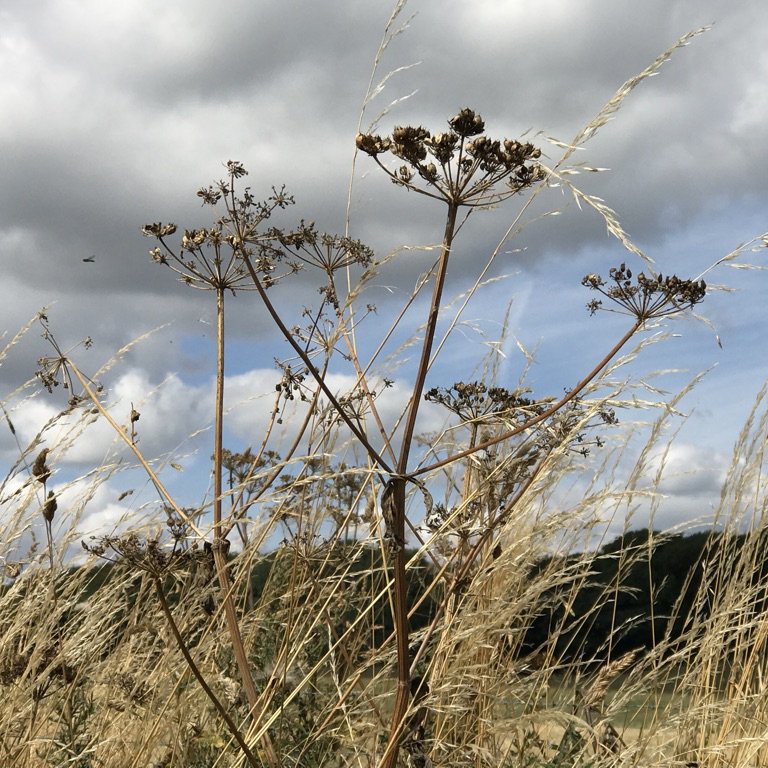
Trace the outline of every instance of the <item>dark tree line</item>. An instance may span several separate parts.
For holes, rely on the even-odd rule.
[[[569,661],[600,661],[635,649],[648,650],[663,640],[672,646],[694,622],[707,619],[715,587],[736,578],[754,593],[751,611],[768,611],[768,533],[750,541],[749,554],[746,550],[747,536],[708,532],[670,535],[644,529],[628,532],[601,547],[585,569],[578,564],[584,555],[575,554],[556,561],[542,558],[531,571],[531,579],[553,568],[572,569],[574,579],[560,582],[543,594],[539,607],[526,630],[518,654],[529,657],[547,649],[554,658]],[[354,560],[345,578],[344,598],[336,603],[331,617],[339,634],[354,620],[360,607],[383,589],[385,574],[379,550],[338,543],[331,557],[324,556],[304,564],[303,585],[335,578],[339,562],[347,558]],[[252,599],[279,602],[290,585],[293,558],[282,548],[257,561],[252,570]],[[82,579],[84,601],[102,589],[110,589],[120,564],[102,563]],[[382,599],[372,616],[367,637],[374,648],[395,630],[389,603]],[[426,560],[409,572],[408,605],[415,606],[434,577],[434,565]],[[427,625],[434,615],[435,601],[427,597],[411,617],[411,628],[415,631]],[[139,596],[141,578],[135,577],[125,591],[125,612]],[[176,582],[167,584],[170,604],[183,603],[185,590]],[[200,612],[211,615],[217,606],[200,601]],[[198,577],[194,592],[211,600],[208,594]],[[115,639],[120,636],[120,619],[116,616]],[[84,575],[76,569],[70,569],[70,576]]]
[[[575,661],[604,661],[609,649],[613,658],[631,650],[648,650],[664,640],[672,647],[693,624],[709,617],[715,592],[731,579],[735,579],[753,594],[751,611],[768,612],[766,585],[768,581],[768,537],[760,533],[758,542],[745,536],[708,531],[684,535],[670,535],[642,529],[628,532],[602,547],[580,582],[555,588],[549,591],[540,611],[525,634],[524,653],[535,653],[554,644],[554,657]],[[552,560],[543,560],[536,566],[539,571],[552,566]]]

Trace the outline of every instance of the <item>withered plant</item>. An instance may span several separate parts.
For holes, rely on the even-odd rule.
[[[42,386],[68,389],[67,412],[105,420],[146,472],[164,516],[164,531],[103,537],[84,547],[103,563],[91,586],[83,574],[56,579],[56,540],[51,524],[61,518],[60,495],[50,487],[54,454],[43,445],[44,429],[14,469],[29,480],[0,502],[35,505],[44,518],[49,574],[47,598],[39,568],[10,573],[0,602],[0,681],[21,712],[0,736],[0,757],[22,766],[80,760],[81,765],[127,765],[121,762],[130,740],[132,764],[317,766],[613,765],[631,748],[614,727],[607,691],[616,678],[641,668],[661,679],[667,656],[688,653],[682,687],[690,691],[724,673],[711,632],[722,632],[727,608],[722,585],[712,591],[716,611],[685,628],[696,651],[706,651],[710,669],[691,660],[690,654],[663,638],[642,662],[635,655],[616,655],[612,645],[623,629],[616,621],[602,649],[589,656],[579,639],[595,620],[595,610],[570,621],[578,590],[588,587],[593,555],[562,555],[555,543],[570,522],[576,532],[590,526],[574,522],[584,508],[595,518],[613,492],[591,489],[575,513],[547,514],[546,508],[559,483],[581,460],[616,439],[617,415],[626,402],[606,375],[631,340],[704,300],[702,279],[652,273],[626,264],[641,259],[608,207],[567,183],[566,164],[575,147],[589,139],[640,80],[654,73],[675,47],[626,85],[566,148],[559,162],[546,166],[541,146],[522,140],[489,136],[481,114],[464,107],[436,132],[419,125],[395,126],[389,135],[360,131],[354,140],[359,162],[368,162],[392,181],[397,193],[417,195],[443,208],[436,230],[443,233],[432,265],[365,359],[358,347],[358,330],[376,311],[364,293],[375,276],[385,274],[396,253],[380,259],[361,241],[345,234],[321,232],[308,218],[277,227],[291,213],[295,200],[282,187],[260,200],[245,185],[245,167],[229,161],[224,178],[197,192],[213,220],[201,228],[151,222],[142,228],[154,240],[149,257],[194,290],[212,291],[216,307],[215,401],[212,415],[212,499],[185,508],[163,484],[158,466],[142,449],[140,403],[123,415],[121,424],[110,405],[108,392],[89,379],[71,353],[61,351],[44,314],[38,318],[54,352],[38,361]],[[480,375],[471,370],[434,382],[433,366],[465,305],[454,316],[445,337],[438,339],[447,276],[462,252],[461,225],[485,210],[517,203],[516,226],[531,199],[558,181],[602,215],[629,255],[604,277],[589,271],[582,284],[600,298],[590,298],[590,315],[606,310],[628,315],[627,326],[558,394],[504,387],[490,362]],[[290,352],[276,362],[274,393],[265,435],[253,435],[247,447],[225,447],[226,311],[231,301],[255,303]],[[763,681],[755,650],[765,642],[758,624],[743,624],[732,655],[744,673],[732,677],[743,694],[723,718],[710,717],[706,727],[727,732],[742,709],[761,717],[765,709],[746,695]],[[574,683],[554,736],[534,721],[552,676],[566,667]],[[408,328],[409,344],[419,347],[414,370],[403,368],[396,384],[384,362],[395,332]],[[315,303],[290,316],[280,309],[282,290],[308,275],[317,289]],[[607,602],[624,588],[625,573],[648,552],[640,548],[622,553],[615,583],[599,585]],[[437,435],[418,435],[417,422],[424,403],[446,415],[446,428]],[[15,610],[25,604],[49,611],[36,639]],[[528,630],[540,615],[552,615],[547,640],[535,649],[527,646]],[[388,420],[382,401],[396,385],[402,393],[400,417]],[[677,756],[702,753],[692,736],[669,738]],[[414,300],[432,286],[425,316],[412,319]],[[472,277],[467,302],[479,291],[484,272]],[[278,426],[290,435],[287,447],[274,445]],[[64,714],[58,722],[44,703],[55,700]],[[332,385],[332,375],[351,376],[351,387]]]
[[[271,520],[295,519],[289,538],[312,558],[312,537],[323,534],[322,527],[307,527],[306,510],[312,498],[331,498],[329,487],[313,489],[324,468],[314,459],[305,460],[297,473],[284,474],[312,424],[311,434],[346,428],[367,458],[357,471],[362,479],[346,490],[344,509],[326,512],[326,519],[336,518],[335,541],[350,527],[344,517],[379,487],[382,555],[392,578],[386,593],[393,614],[397,684],[381,766],[395,766],[401,746],[408,743],[412,758],[417,753],[409,711],[416,672],[429,656],[432,673],[449,662],[456,649],[432,636],[462,614],[462,594],[489,552],[497,551],[499,533],[552,455],[570,447],[585,452],[584,435],[595,415],[610,425],[614,414],[601,406],[583,409],[579,397],[627,342],[651,319],[676,314],[702,301],[705,283],[639,274],[635,283],[624,265],[611,272],[612,287],[590,274],[584,283],[609,298],[633,318],[632,325],[582,380],[560,397],[536,400],[481,383],[457,383],[449,390],[433,388],[425,397],[453,411],[470,429],[468,445],[445,452],[430,463],[410,464],[417,420],[432,359],[444,287],[463,211],[498,205],[547,180],[548,173],[538,162],[542,152],[531,143],[487,137],[482,117],[467,107],[450,119],[445,133],[433,133],[420,126],[396,127],[389,137],[360,133],[355,142],[397,186],[439,202],[447,207],[442,244],[434,270],[432,295],[424,325],[419,360],[405,406],[402,430],[395,443],[395,425],[385,425],[375,402],[382,387],[370,373],[375,359],[362,365],[353,340],[354,300],[361,289],[343,290],[337,277],[359,267],[362,287],[379,268],[370,249],[350,237],[321,233],[304,221],[289,230],[265,226],[272,213],[294,203],[281,189],[261,203],[237,184],[247,173],[239,162],[227,163],[227,178],[197,193],[205,205],[221,211],[210,228],[185,229],[178,242],[176,224],[150,223],[142,231],[160,243],[149,252],[154,262],[172,269],[187,286],[214,291],[217,311],[217,342],[211,543],[227,629],[249,708],[250,735],[257,733],[265,760],[273,766],[282,762],[270,735],[273,678],[261,692],[255,684],[242,635],[227,558],[230,532],[245,519],[249,509],[279,481],[288,494]],[[278,460],[264,439],[258,452],[235,457],[223,447],[224,413],[225,296],[254,290],[295,356],[280,362],[272,424],[283,411],[280,401],[304,400],[309,406],[287,455]],[[410,486],[425,503],[429,526],[444,539],[453,530],[457,543],[442,552],[445,581],[431,621],[413,656],[409,617],[408,535],[419,536],[405,509]],[[308,268],[320,274],[319,307],[304,310],[305,326],[283,318],[270,296],[283,281]],[[432,505],[433,473],[462,461],[465,466],[463,484],[452,508]],[[338,350],[353,365],[356,381],[351,391],[339,395],[328,386],[327,374]],[[174,637],[180,640],[157,573],[151,575]],[[93,392],[77,367],[66,359],[58,368],[81,381],[87,395]],[[251,762],[255,759],[232,720],[226,722]],[[124,555],[138,545],[111,541],[102,544]],[[290,644],[278,651],[286,677]],[[180,646],[197,679],[206,686],[184,645]],[[177,507],[169,508],[181,525],[192,521]],[[130,443],[136,454],[135,421],[132,409]],[[225,712],[210,688],[205,688],[221,714]],[[391,157],[403,164],[391,171],[386,160]],[[494,447],[507,444],[502,456],[495,456]],[[224,469],[230,471],[230,486],[225,490]],[[330,647],[346,647],[336,635]],[[456,740],[454,733],[440,735],[444,741]],[[225,497],[229,498],[229,514],[223,515]],[[475,460],[481,450],[485,458],[480,466]],[[369,416],[376,430],[369,432]],[[338,469],[327,477],[339,478]]]

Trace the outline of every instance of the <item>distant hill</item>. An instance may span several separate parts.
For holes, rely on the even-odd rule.
[[[628,532],[603,546],[592,562],[589,572],[577,586],[567,585],[548,591],[542,609],[525,636],[524,651],[530,653],[554,643],[555,657],[573,660],[604,659],[611,636],[611,654],[614,658],[632,649],[649,649],[665,638],[671,645],[693,621],[706,619],[712,607],[710,603],[716,583],[702,591],[702,578],[705,572],[720,585],[738,576],[743,584],[755,586],[766,583],[768,547],[752,545],[746,557],[741,557],[747,536],[709,532],[671,535],[643,529]],[[768,609],[765,588],[758,588],[756,610]],[[542,570],[552,565],[552,560],[543,560],[536,566]],[[566,617],[566,604],[571,608]]]
[[[707,618],[713,589],[702,590],[702,576],[716,573],[720,586],[736,575],[755,597],[751,608],[756,611],[768,610],[767,586],[768,580],[768,534],[764,545],[752,537],[748,559],[741,556],[746,536],[711,532],[672,535],[644,529],[630,531],[603,546],[584,567],[584,554],[539,561],[530,572],[530,579],[553,568],[576,574],[544,592],[534,619],[525,630],[521,646],[514,652],[532,657],[544,648],[552,649],[554,658],[570,661],[605,660],[609,642],[612,658],[634,649],[650,649],[664,638],[671,646],[693,622]],[[355,620],[359,608],[385,587],[380,551],[341,543],[330,559],[319,558],[303,576],[309,580],[338,579],[338,564],[348,557],[353,559],[344,580],[349,582],[348,599],[338,606],[333,617],[339,632]],[[252,601],[282,600],[292,561],[276,550],[256,562],[252,570]],[[69,571],[82,583],[82,602],[110,587],[118,570],[124,580],[126,573],[122,567],[107,562],[84,573],[82,568]],[[376,646],[393,632],[393,623],[388,600],[380,601],[368,642]],[[410,573],[409,605],[415,605],[432,579],[434,566],[426,559]],[[430,596],[421,602],[410,623],[415,632],[429,623],[434,614],[434,602]],[[211,613],[215,607],[216,586],[211,569],[205,586],[198,581],[196,588],[205,599],[204,611]],[[140,573],[126,586],[127,610],[139,592]],[[185,599],[181,590],[169,583],[169,599],[172,604]],[[113,628],[117,640],[121,629],[120,620]]]

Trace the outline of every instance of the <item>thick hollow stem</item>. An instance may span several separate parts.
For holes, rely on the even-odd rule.
[[[458,208],[457,204],[450,204],[447,217],[443,241],[425,333],[421,355],[404,430],[401,450],[396,472],[401,476],[406,473],[409,454],[425,381],[428,371],[448,264],[455,230]]]
[[[394,558],[393,569],[393,613],[397,650],[397,692],[391,720],[389,741],[381,764],[383,768],[394,768],[397,759],[404,721],[408,706],[410,690],[409,629],[408,619],[406,562],[403,544],[405,540],[405,516],[406,486],[405,475],[423,390],[429,366],[458,212],[458,205],[450,202],[443,241],[422,348],[421,356],[409,405],[397,468],[397,477],[393,478],[393,509],[391,534],[395,542],[400,543]]]
[[[223,404],[224,394],[225,332],[224,295],[223,287],[219,287],[216,292],[217,314],[217,354],[216,377],[215,412],[213,469],[214,473],[213,529],[214,541],[220,541],[222,531],[222,462],[223,440]]]
[[[392,715],[389,742],[382,761],[382,768],[393,768],[396,763],[401,731],[408,705],[410,689],[409,630],[407,599],[406,553],[402,543],[395,552],[393,566],[393,616],[397,653],[397,684],[396,697]],[[404,542],[405,495],[405,479],[398,478],[393,481],[393,492],[394,525],[397,532],[393,535],[396,542]]]

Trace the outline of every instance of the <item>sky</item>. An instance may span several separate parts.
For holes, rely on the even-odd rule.
[[[614,210],[632,241],[662,273],[705,278],[716,286],[699,310],[708,322],[680,317],[660,328],[671,336],[650,347],[626,370],[666,392],[677,392],[702,371],[707,375],[678,405],[687,418],[668,426],[675,433],[654,524],[666,526],[705,517],[718,502],[735,441],[768,374],[764,336],[768,275],[744,264],[765,268],[768,188],[768,57],[764,43],[768,6],[760,0],[733,3],[716,0],[517,0],[411,0],[402,7],[385,50],[377,52],[394,7],[379,0],[307,0],[254,2],[45,0],[5,0],[0,8],[0,231],[2,349],[44,307],[60,347],[68,349],[88,335],[94,345],[73,352],[84,371],[96,371],[121,349],[120,359],[101,376],[113,414],[125,421],[133,403],[141,413],[140,446],[149,457],[165,457],[164,476],[189,505],[208,488],[213,369],[212,296],[183,286],[149,258],[141,226],[158,220],[192,228],[211,223],[195,192],[224,176],[227,160],[241,161],[257,198],[284,184],[297,201],[283,221],[314,220],[324,232],[349,232],[389,259],[363,295],[379,312],[359,328],[360,349],[373,349],[386,321],[396,313],[432,260],[443,229],[440,207],[392,186],[365,155],[355,157],[354,138],[359,129],[389,132],[395,125],[420,124],[439,132],[461,107],[482,113],[489,135],[532,140],[550,166],[619,89],[685,34],[707,27],[626,96],[618,112],[569,159],[567,181]],[[486,354],[497,355],[500,385],[516,387],[522,376],[537,395],[557,394],[577,381],[627,328],[627,319],[612,314],[589,318],[581,276],[625,262],[637,271],[646,265],[606,231],[605,221],[565,187],[542,188],[495,259],[433,370],[428,387],[470,378]],[[120,495],[140,484],[106,425],[98,423],[71,444],[58,444],[53,453],[62,496],[83,531],[107,532],[121,521],[152,514],[151,494]],[[230,303],[227,378],[227,444],[237,447],[258,443],[275,391],[274,358],[288,355],[251,294],[242,293]],[[31,385],[38,357],[50,353],[35,324],[7,349],[0,364],[0,397],[16,431],[0,430],[0,462],[13,473],[6,490],[25,482],[13,465],[62,403]],[[468,290],[528,198],[524,196],[493,211],[474,213],[460,235],[446,289],[446,303]],[[382,402],[386,418],[395,418],[413,363],[406,351],[379,371],[396,381]],[[300,275],[291,289],[274,288],[277,305],[289,316],[317,299],[316,286]],[[420,297],[390,352],[419,324],[426,305]],[[419,428],[437,430],[440,416],[427,407]],[[93,482],[92,468],[112,462],[116,472]],[[340,389],[352,379],[342,365],[332,372]],[[709,272],[711,266],[746,243],[743,253]],[[509,311],[506,342],[495,346]],[[384,85],[360,112],[371,86]],[[41,444],[54,446],[57,434],[49,430]],[[629,425],[642,415],[627,413],[620,416]],[[520,346],[535,353],[529,367]]]

